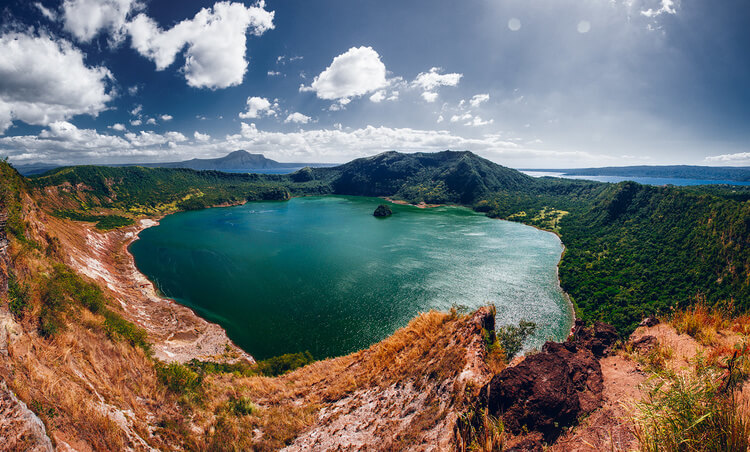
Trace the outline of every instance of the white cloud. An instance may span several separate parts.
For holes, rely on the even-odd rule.
[[[185,64],[182,69],[188,84],[193,87],[217,89],[241,84],[248,64],[245,59],[246,47],[246,32],[258,36],[273,28],[274,12],[269,12],[264,9],[265,3],[261,0],[255,6],[247,7],[241,3],[218,2],[211,8],[202,8],[193,19],[184,20],[168,30],[162,31],[154,20],[144,14],[139,14],[127,26],[133,48],[156,64],[157,70],[163,70],[174,62],[176,56],[187,46],[185,54]]]
[[[459,73],[439,74],[442,70],[441,68],[433,67],[427,72],[423,72],[418,75],[412,83],[415,86],[427,91],[431,91],[441,86],[457,86],[463,75]]]
[[[209,134],[204,134],[197,131],[195,131],[193,135],[195,140],[201,142],[205,142],[209,141],[211,137],[210,136]]]
[[[173,119],[173,116],[166,114],[164,114],[160,116],[160,117],[162,121],[169,121]]]
[[[474,116],[470,113],[464,113],[466,114],[457,115],[453,115],[450,120],[451,123],[460,122],[469,120]]]
[[[154,132],[146,131],[140,131],[139,135],[131,132],[125,134],[125,136],[132,145],[138,147],[145,147],[166,144],[169,142],[183,142],[188,140],[181,132],[168,132],[162,135]]]
[[[138,85],[134,85],[134,86],[128,88],[128,94],[132,95],[130,96],[135,96],[138,92],[140,88],[139,87]]]
[[[8,33],[0,35],[0,118],[0,133],[4,132],[16,119],[30,124],[45,125],[81,114],[96,116],[106,108],[106,103],[114,97],[107,89],[107,83],[112,77],[110,71],[104,67],[87,67],[84,62],[82,52],[64,40],[56,41],[45,35],[36,36],[20,33]]]
[[[371,95],[369,99],[373,102],[375,103],[379,103],[385,99],[385,92],[382,90],[380,90]]]
[[[41,13],[44,17],[51,21],[56,21],[57,19],[57,14],[53,11],[47,8],[39,2],[35,2],[34,5]]]
[[[131,120],[130,123],[133,126],[138,126],[142,125],[142,120],[138,119],[134,120]]]
[[[441,115],[439,115],[436,122],[438,123],[442,123],[444,121],[444,117]]]
[[[155,125],[156,123],[156,119],[154,118],[149,118],[146,122],[146,124],[151,125]]]
[[[133,11],[137,11],[144,6],[136,0],[65,0],[62,4],[64,29],[73,35],[78,41],[89,42],[101,32],[105,30],[109,31],[114,42],[120,42],[124,34],[124,29],[126,24],[127,16]]]
[[[676,8],[674,0],[661,0],[659,9],[650,8],[647,10],[641,11],[642,15],[650,18],[658,16],[662,14],[676,14]]]
[[[483,103],[488,101],[490,97],[489,94],[478,94],[473,96],[469,102],[472,107],[477,107]]]
[[[281,76],[282,74],[281,72],[277,71],[268,71],[267,74],[269,76]]]
[[[706,157],[704,160],[709,163],[718,163],[722,164],[742,166],[743,165],[750,165],[750,152],[741,152],[743,153],[726,154]]]
[[[431,103],[436,101],[438,96],[437,92],[426,91],[421,94],[421,95],[423,99],[427,102]]]
[[[123,124],[119,123],[116,123],[108,127],[110,128],[117,131],[125,131],[126,129],[126,128]]]
[[[382,62],[378,53],[370,47],[352,47],[344,53],[335,57],[330,66],[314,78],[313,82],[309,87],[301,86],[300,91],[314,91],[319,99],[338,100],[361,96],[381,89],[388,85],[386,78],[386,67]]]
[[[303,124],[307,124],[312,118],[301,113],[297,112],[290,113],[287,117],[284,122],[287,123],[293,122],[294,123]]]
[[[135,116],[139,116],[142,111],[143,107],[139,104],[140,105],[136,105],[130,112],[131,115]]]
[[[262,116],[268,116],[277,114],[274,108],[278,108],[278,103],[274,102],[274,105],[267,98],[258,97],[252,96],[254,97],[248,97],[246,101],[247,109],[245,112],[241,112],[238,116],[243,119],[247,119],[258,118]]]
[[[478,116],[475,116],[470,120],[463,125],[476,127],[481,126],[492,124],[494,121],[493,119],[487,120],[482,120],[482,118]]]

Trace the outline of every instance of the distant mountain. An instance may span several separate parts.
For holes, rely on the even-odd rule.
[[[211,159],[193,159],[185,161],[175,162],[142,163],[98,165],[96,166],[125,167],[138,166],[152,168],[184,168],[198,170],[213,170],[234,172],[260,170],[280,170],[287,169],[291,171],[307,166],[317,167],[324,166],[332,166],[327,164],[303,163],[285,163],[266,158],[264,155],[250,153],[244,150],[237,150],[222,157]],[[63,166],[43,163],[24,164],[13,166],[24,176],[38,175]]]
[[[240,170],[293,168],[303,166],[306,164],[292,163],[282,163],[267,158],[261,154],[256,154],[250,153],[244,150],[237,150],[223,157],[211,159],[199,159],[197,158],[185,161],[177,162],[151,163],[127,165],[116,165],[119,166],[137,166],[150,167],[173,168],[185,168],[197,170]]]
[[[720,180],[743,181],[750,181],[750,167],[716,167],[681,165],[674,165],[670,166],[635,166],[594,168],[530,170],[528,171],[545,171],[562,173],[569,176],[609,176],[632,177],[674,178],[687,179]]]

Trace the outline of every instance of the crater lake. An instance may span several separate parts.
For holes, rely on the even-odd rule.
[[[282,202],[254,202],[239,206],[178,213],[162,219],[160,225],[142,231],[130,248],[139,270],[155,283],[163,295],[193,309],[197,314],[222,326],[235,343],[259,360],[290,352],[310,351],[317,359],[349,353],[366,347],[386,337],[418,314],[432,309],[446,311],[457,305],[472,309],[491,303],[497,306],[497,327],[524,319],[536,322],[539,328],[526,347],[540,346],[546,339],[565,339],[572,323],[572,310],[559,285],[556,268],[563,248],[558,236],[521,224],[491,219],[465,208],[448,206],[424,209],[389,203],[394,215],[378,219],[371,214],[383,200],[375,198],[328,196],[296,198]]]

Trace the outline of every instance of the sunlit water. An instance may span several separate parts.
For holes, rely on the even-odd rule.
[[[529,319],[539,324],[539,331],[528,346],[539,346],[546,338],[564,339],[570,327],[572,315],[559,286],[555,269],[563,248],[557,236],[515,223],[493,220],[464,208],[450,207],[423,209],[392,204],[394,215],[383,220],[371,216],[380,199],[353,197],[306,197],[283,202],[257,202],[238,207],[209,209],[172,215],[163,219],[161,225],[143,231],[130,248],[139,269],[158,285],[163,293],[224,327],[233,341],[257,358],[308,350],[317,358],[340,355],[369,346],[403,326],[418,313],[432,309],[447,310],[454,304],[475,308],[492,302],[498,307],[498,325]]]
[[[616,183],[624,181],[633,181],[645,185],[653,185],[658,186],[667,185],[684,186],[707,185],[722,184],[727,185],[750,186],[750,182],[744,181],[695,179],[681,178],[649,177],[606,176],[600,175],[569,175],[559,172],[531,171],[526,170],[522,173],[535,177],[557,177],[570,179],[589,180],[601,182]]]

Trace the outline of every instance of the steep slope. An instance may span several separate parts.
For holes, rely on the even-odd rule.
[[[501,166],[467,151],[460,152],[452,151],[406,154],[390,151],[372,157],[362,158],[334,168],[320,168],[312,170],[312,178],[325,180],[330,184],[334,193],[367,196],[394,196],[411,202],[472,204],[483,197],[500,190],[520,190],[536,184],[534,179],[515,170]]]
[[[137,164],[139,166],[157,168],[184,168],[198,170],[246,170],[257,169],[286,168],[300,166],[299,164],[289,163],[281,163],[267,158],[261,154],[253,154],[243,150],[238,150],[230,153],[223,157],[211,159],[194,159],[178,162],[172,162]]]

